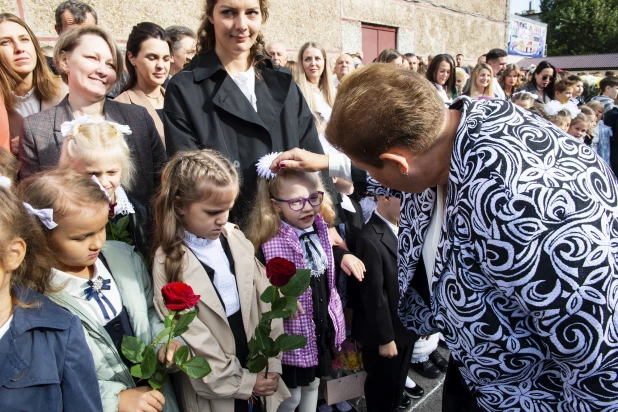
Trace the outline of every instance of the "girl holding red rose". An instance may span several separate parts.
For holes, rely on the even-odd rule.
[[[83,393],[82,396],[101,396],[104,412],[152,410],[170,412],[178,412],[178,408],[172,385],[164,384],[160,391],[151,389],[145,380],[135,381],[130,372],[131,363],[122,356],[121,344],[124,336],[136,336],[148,345],[165,327],[158,317],[153,304],[153,291],[151,278],[139,255],[127,244],[115,241],[106,241],[105,229],[108,219],[109,204],[107,195],[101,187],[88,177],[69,169],[59,169],[35,175],[23,181],[17,189],[19,198],[35,208],[47,212],[39,222],[56,260],[52,273],[51,283],[57,292],[45,294],[55,303],[79,317],[86,334],[86,339],[97,373],[99,393]],[[175,351],[184,344],[179,340],[173,340],[166,356],[164,344],[159,351],[159,360],[171,362]]]
[[[261,411],[260,397],[267,397],[268,411],[274,412],[290,392],[280,380],[281,363],[279,358],[269,358],[269,375],[250,373],[246,366],[249,351],[248,342],[263,313],[270,310],[270,305],[261,301],[260,296],[269,285],[264,268],[254,257],[253,247],[237,226],[228,222],[229,213],[239,193],[238,175],[233,165],[217,152],[209,150],[176,153],[163,170],[161,191],[155,202],[156,249],[153,265],[153,275],[155,287],[155,305],[160,317],[164,318],[172,310],[197,305],[198,313],[189,330],[182,336],[194,355],[204,357],[211,366],[211,373],[202,379],[194,379],[180,373],[173,377],[180,403],[185,411],[234,412]],[[279,318],[272,321],[273,339],[283,333],[283,325]],[[195,295],[174,282],[181,282],[191,287]]]
[[[337,248],[332,248],[327,225],[333,223],[335,215],[330,199],[318,174],[292,171],[271,175],[261,164],[270,165],[274,154],[263,158],[258,163],[259,174],[256,203],[250,215],[247,232],[256,249],[260,249],[272,272],[271,282],[283,281],[293,272],[284,262],[276,257],[282,257],[294,263],[297,269],[311,269],[311,283],[307,291],[298,297],[299,311],[294,317],[283,321],[285,333],[301,335],[308,338],[305,348],[284,352],[282,357],[283,369],[282,378],[293,396],[281,405],[279,412],[293,412],[297,407],[300,412],[315,411],[317,407],[319,379],[329,374],[334,352],[339,350],[346,334],[342,305],[335,283],[335,259],[340,260],[342,266],[350,267],[355,275],[361,277],[365,267],[357,258]]]

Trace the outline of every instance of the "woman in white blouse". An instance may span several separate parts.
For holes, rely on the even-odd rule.
[[[19,135],[23,118],[54,106],[58,104],[67,93],[67,87],[51,71],[47,65],[45,57],[34,33],[18,16],[3,12],[0,16],[0,75],[9,81],[10,90],[0,90],[0,95],[8,110],[12,153],[17,154]]]

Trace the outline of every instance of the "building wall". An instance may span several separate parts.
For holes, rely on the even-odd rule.
[[[509,0],[413,0],[270,0],[270,19],[262,28],[267,41],[277,40],[285,43],[294,59],[297,51],[307,41],[317,41],[323,44],[330,55],[334,57],[342,51],[355,52],[362,49],[361,23],[366,23],[389,26],[398,28],[398,48],[402,53],[412,52],[422,55],[444,53],[463,53],[470,62],[475,61],[478,56],[495,47],[506,48]],[[120,44],[124,43],[133,25],[141,21],[153,21],[164,27],[174,24],[180,24],[197,29],[203,8],[204,0],[87,0],[98,11],[100,24],[111,31]],[[0,10],[20,14],[44,43],[52,43],[56,36],[54,29],[54,9],[60,0],[0,0]]]

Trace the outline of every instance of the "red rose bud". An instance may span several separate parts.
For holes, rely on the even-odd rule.
[[[163,287],[161,292],[167,308],[171,311],[180,311],[190,309],[197,305],[200,295],[195,295],[191,287],[184,283],[180,282],[168,283]]]
[[[268,261],[266,265],[266,274],[268,278],[273,286],[281,287],[286,285],[289,281],[296,273],[296,267],[294,263],[284,258],[279,257],[275,257]]]

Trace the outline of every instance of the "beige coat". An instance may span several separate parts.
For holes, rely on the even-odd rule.
[[[184,373],[180,372],[174,376],[179,405],[187,412],[234,412],[234,399],[249,399],[258,376],[242,368],[239,361],[235,356],[235,341],[224,310],[213,285],[203,267],[192,252],[184,246],[184,265],[183,281],[192,287],[195,293],[201,296],[198,305],[199,312],[189,329],[182,337],[195,355],[204,357],[210,364],[212,372],[202,380],[188,378]],[[229,223],[224,227],[223,233],[229,244],[234,263],[243,322],[247,338],[251,338],[263,312],[270,310],[270,305],[260,301],[259,296],[270,283],[266,277],[264,266],[255,259],[253,246],[236,225]],[[155,307],[162,320],[168,312],[161,295],[161,289],[167,282],[164,271],[165,255],[160,247],[156,252],[153,267],[153,273],[155,296]],[[289,391],[280,379],[278,391],[267,399],[268,411],[275,412],[282,401],[290,397]],[[283,326],[281,320],[272,320],[273,339],[283,333]],[[280,357],[269,359],[269,371],[281,373]]]
[[[8,118],[11,142],[11,150],[14,155],[18,155],[19,140],[24,118],[16,110],[8,110]],[[68,92],[68,86],[64,83],[60,81],[60,89],[59,94],[57,97],[50,100],[43,100],[41,103],[41,111],[44,111],[59,104],[64,98]],[[53,128],[53,125],[49,126]]]
[[[115,98],[114,101],[129,104],[133,104],[141,106],[145,108],[153,119],[156,128],[162,140],[164,147],[165,145],[164,127],[161,119],[152,105],[149,98],[141,91],[137,85],[135,87],[122,93]],[[165,96],[165,89],[160,87],[161,96]]]

